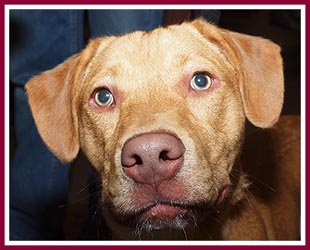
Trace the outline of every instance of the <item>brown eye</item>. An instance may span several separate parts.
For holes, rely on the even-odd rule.
[[[99,106],[109,106],[113,104],[114,100],[114,98],[112,94],[108,89],[104,88],[96,92],[94,97],[95,101],[95,103]]]

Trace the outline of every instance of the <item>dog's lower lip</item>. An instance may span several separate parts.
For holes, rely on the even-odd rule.
[[[160,203],[151,207],[147,210],[144,212],[142,216],[146,219],[150,220],[154,220],[171,219],[175,218],[175,217],[183,215],[187,213],[189,211],[185,208],[180,206],[176,206],[167,204]]]

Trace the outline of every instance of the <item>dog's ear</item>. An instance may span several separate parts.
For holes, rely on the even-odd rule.
[[[75,105],[76,99],[73,93],[74,72],[79,59],[79,55],[74,55],[61,64],[54,68],[30,79],[30,80],[26,85],[26,89],[34,119],[39,132],[43,140],[48,147],[62,162],[67,163],[71,161],[77,156],[79,149],[78,126],[76,104]]]
[[[232,32],[224,29],[220,29],[215,26],[201,20],[197,20],[192,23],[202,35],[218,44],[222,48],[223,52],[228,54],[233,59],[233,63],[237,65],[240,77],[239,86],[246,116],[253,124],[259,127],[265,128],[273,126],[277,121],[280,115],[282,109],[284,92],[284,84],[282,59],[279,46],[269,40],[258,37]]]
[[[282,58],[280,52],[280,47],[269,40],[258,37],[256,37],[232,32],[228,32],[229,36],[232,40],[238,49],[238,54],[242,78],[240,82],[240,89],[246,116],[253,124],[259,127],[265,128],[273,126],[279,118],[282,109],[284,96],[284,84]]]

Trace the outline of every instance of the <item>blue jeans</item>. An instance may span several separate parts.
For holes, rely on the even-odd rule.
[[[11,95],[13,102],[11,117],[14,125],[17,145],[10,171],[10,240],[62,240],[62,223],[64,210],[61,205],[66,204],[69,178],[70,165],[62,165],[45,146],[37,132],[30,110],[24,88],[25,84],[31,76],[52,68],[83,48],[84,44],[84,20],[86,11],[80,10],[10,10],[10,83],[13,87]],[[117,35],[129,32],[137,29],[142,30],[150,30],[160,25],[163,17],[163,10],[89,10],[87,13],[90,35],[94,37],[104,35]]]

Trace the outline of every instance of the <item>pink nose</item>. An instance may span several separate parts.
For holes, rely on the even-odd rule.
[[[180,140],[174,136],[163,133],[151,133],[149,134],[142,134],[127,141],[123,147],[121,157],[121,162],[125,173],[137,183],[148,184],[155,186],[157,186],[164,181],[172,179],[176,174],[183,162],[185,148]]]

